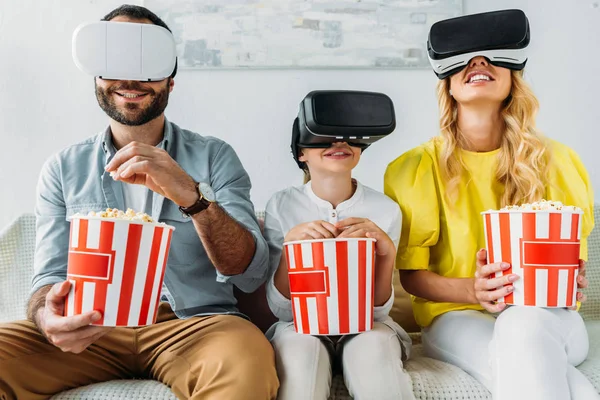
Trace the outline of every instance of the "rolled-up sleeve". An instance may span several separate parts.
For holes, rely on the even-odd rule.
[[[396,263],[396,268],[403,270],[414,270],[429,269],[430,247],[437,243],[439,236],[439,208],[434,177],[433,161],[429,155],[421,153],[408,152],[394,161],[388,166],[384,178],[384,193],[399,204],[402,214],[400,242],[398,248]]]
[[[70,225],[66,218],[66,208],[64,200],[62,184],[60,177],[60,168],[57,158],[54,157],[44,164],[37,184],[35,213],[36,217],[36,245],[34,261],[34,271],[30,294],[35,293],[43,286],[57,283],[66,280],[68,253],[68,245],[70,230]]]
[[[395,292],[392,284],[392,289],[391,294],[387,301],[383,305],[379,306],[375,306],[374,309],[373,316],[375,321],[380,322],[387,320],[389,318],[389,314],[393,306],[395,298]]]
[[[249,177],[237,155],[231,146],[223,142],[220,148],[213,157],[211,164],[211,185],[215,193],[217,203],[234,219],[245,227],[253,236],[255,243],[255,253],[250,263],[242,274],[227,276],[217,272],[217,280],[221,282],[230,282],[243,291],[249,293],[255,291],[260,285],[266,281],[268,272],[268,247],[266,241],[261,233],[259,224],[255,214],[254,207],[250,199],[251,182]]]

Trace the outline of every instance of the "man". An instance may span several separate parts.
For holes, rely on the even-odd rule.
[[[112,80],[95,77],[96,95],[100,106],[110,118],[110,125],[103,133],[63,150],[45,164],[39,180],[36,209],[37,221],[37,241],[32,294],[28,308],[28,320],[0,325],[0,399],[43,399],[63,390],[102,381],[125,378],[153,378],[165,383],[181,399],[274,399],[278,388],[272,348],[261,332],[238,312],[233,292],[234,285],[246,292],[254,291],[267,278],[268,252],[249,199],[250,180],[232,148],[222,141],[183,130],[165,119],[164,112],[174,84],[176,65],[171,76],[158,81]],[[108,207],[143,211],[175,227],[163,286],[162,299],[155,324],[137,328],[91,326],[103,317],[97,310],[63,318],[65,298],[71,287],[66,279],[69,232],[68,216],[78,212],[99,211]],[[162,20],[144,7],[124,5],[107,14],[104,21],[153,24],[169,29]]]

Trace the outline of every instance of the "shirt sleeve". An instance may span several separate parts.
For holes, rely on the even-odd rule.
[[[400,242],[401,231],[402,225],[402,214],[398,205],[396,204],[393,214],[391,212],[390,224],[386,232],[390,238],[394,243],[397,250]]]
[[[548,199],[561,201],[566,205],[574,205],[583,209],[580,246],[580,257],[586,261],[588,258],[588,250],[587,239],[594,227],[594,197],[592,187],[588,173],[580,158],[576,152],[568,147],[565,155],[555,152],[552,156],[556,159],[557,163],[556,168],[558,176],[552,176],[551,178],[553,185],[548,186],[550,192]],[[552,193],[553,189],[560,193]]]
[[[251,182],[249,177],[237,155],[230,145],[223,143],[211,162],[212,173],[211,178],[211,186],[215,192],[217,203],[234,219],[245,227],[253,236],[255,243],[255,252],[252,260],[243,273],[236,275],[226,276],[217,271],[217,280],[221,282],[231,282],[243,291],[249,293],[255,291],[260,285],[266,281],[268,272],[268,248],[265,240],[261,233],[259,224],[255,214],[254,207],[250,199]]]
[[[389,318],[389,314],[393,306],[395,298],[395,294],[393,285],[392,283],[391,294],[387,301],[383,305],[374,307],[374,314],[373,312],[374,321],[381,322]]]
[[[435,181],[435,174],[433,161],[429,155],[418,148],[403,155],[388,165],[384,177],[384,193],[399,204],[402,214],[401,222],[402,226],[396,262],[396,268],[406,270],[422,270],[427,269],[429,265],[430,247],[437,243],[439,236],[439,209]]]
[[[31,294],[37,292],[42,286],[54,284],[66,280],[68,253],[68,244],[70,232],[70,224],[66,219],[66,207],[64,199],[58,159],[54,157],[44,164],[37,184],[35,213],[36,217],[36,244],[34,260],[34,274],[32,279]]]
[[[281,258],[284,239],[284,234],[279,213],[277,208],[278,202],[278,196],[274,195],[268,202],[265,211],[265,220],[264,235],[269,247],[269,281],[266,288],[268,304],[274,315],[281,321],[292,321],[293,317],[291,300],[282,295],[275,286],[274,281],[274,276],[279,266]]]

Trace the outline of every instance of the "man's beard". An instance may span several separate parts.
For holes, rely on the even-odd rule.
[[[106,91],[95,83],[96,96],[100,106],[109,117],[122,124],[129,126],[139,126],[147,123],[160,116],[164,111],[168,103],[170,78],[169,78],[164,89],[157,93],[151,88],[144,88],[138,81],[124,81],[117,85],[109,87]],[[146,108],[142,108],[141,104],[129,102],[123,106],[128,110],[135,110],[135,112],[125,113],[120,110],[114,101],[113,94],[119,91],[126,91],[133,90],[143,92],[152,97],[152,101]]]

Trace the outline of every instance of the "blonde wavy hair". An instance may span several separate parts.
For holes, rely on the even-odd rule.
[[[501,113],[505,128],[498,157],[498,165],[495,176],[498,182],[504,184],[504,192],[501,202],[502,206],[538,201],[544,197],[546,176],[548,171],[549,157],[546,140],[535,126],[535,118],[540,104],[523,77],[523,71],[512,71],[512,86],[509,96],[504,102]],[[465,148],[468,141],[458,128],[457,102],[450,94],[450,77],[438,82],[437,92],[440,115],[441,136],[437,140],[443,141],[440,163],[442,172],[448,183],[448,196],[451,198],[456,195],[457,189],[461,176],[467,172],[458,152],[459,148]]]

